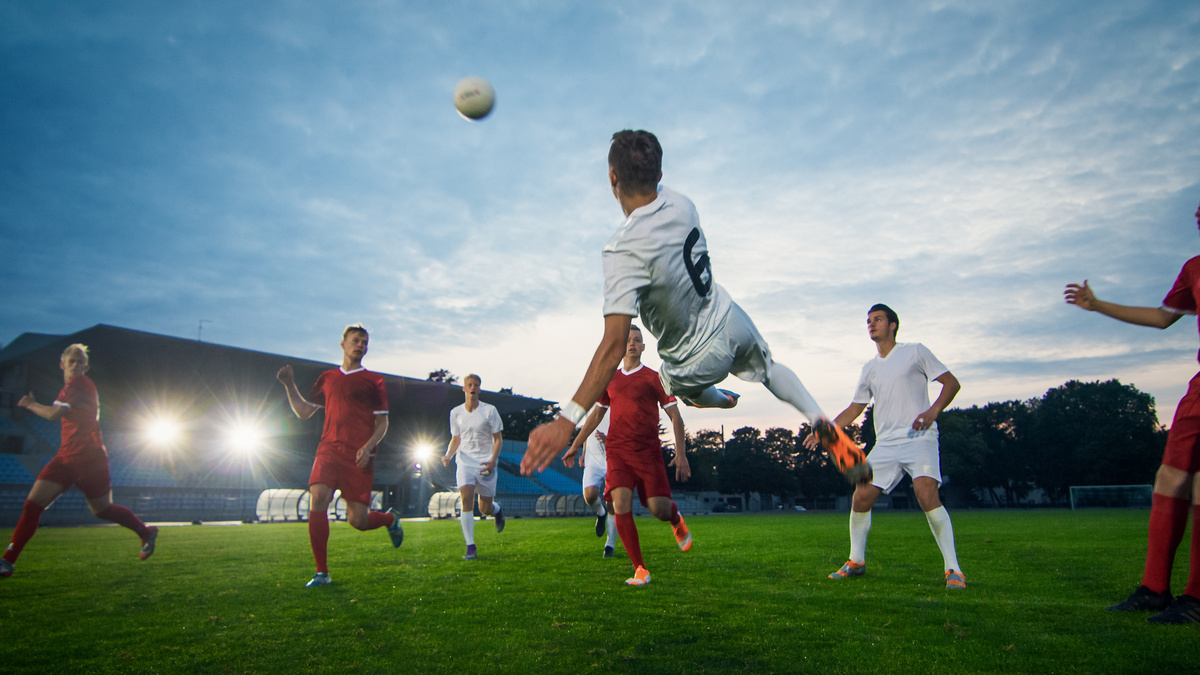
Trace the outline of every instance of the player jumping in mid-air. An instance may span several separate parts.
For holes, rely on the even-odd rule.
[[[762,382],[776,397],[792,405],[811,422],[842,471],[854,482],[867,472],[864,454],[824,414],[796,375],[784,365],[773,361],[766,343],[748,316],[714,280],[706,242],[694,204],[685,196],[667,188],[657,189],[661,178],[662,148],[650,132],[625,130],[613,135],[609,156],[609,182],[627,220],[603,249],[604,291],[604,334],[580,385],[558,419],[534,429],[520,467],[524,473],[543,470],[569,442],[575,427],[599,398],[623,356],[632,318],[640,313],[644,325],[657,339],[662,364],[660,375],[665,390],[695,407],[735,407],[738,395],[715,387],[731,373],[746,381]]]
[[[496,533],[503,531],[506,521],[499,503],[495,498],[498,479],[497,465],[503,441],[502,434],[503,424],[496,407],[479,400],[481,377],[472,373],[463,379],[464,404],[456,407],[450,413],[451,440],[441,462],[446,466],[458,455],[456,477],[461,497],[460,521],[467,550],[463,560],[474,560],[477,556],[474,534],[474,508],[477,494],[481,514],[494,516]]]
[[[634,576],[625,583],[642,587],[652,581],[641,554],[639,537],[632,514],[632,495],[636,488],[641,502],[655,518],[671,524],[677,543],[682,551],[690,550],[692,543],[691,533],[672,499],[658,435],[658,407],[662,407],[672,422],[676,450],[671,465],[675,467],[677,480],[686,481],[691,473],[686,457],[686,438],[676,399],[665,392],[658,374],[642,365],[640,360],[645,347],[639,327],[630,326],[622,368],[615,372],[600,398],[599,404],[582,428],[579,437],[586,437],[593,433],[608,410],[612,409],[612,419],[606,441],[607,467],[605,499],[613,504],[616,528],[634,568]],[[571,466],[580,447],[576,441],[564,456],[565,465]]]
[[[966,583],[957,559],[951,520],[938,495],[941,479],[937,417],[950,403],[960,389],[958,379],[921,343],[896,343],[899,318],[889,306],[878,304],[869,308],[867,323],[870,339],[875,342],[878,354],[863,367],[851,404],[834,419],[839,428],[851,424],[874,398],[873,420],[877,441],[867,460],[873,471],[869,481],[859,482],[854,491],[849,524],[851,547],[849,560],[829,578],[840,579],[865,574],[865,551],[870,528],[872,507],[881,493],[890,493],[908,473],[912,478],[914,491],[944,558],[945,581],[947,589],[963,589]],[[927,387],[931,380],[942,384],[941,393],[931,406]],[[807,446],[814,449],[816,440],[814,433],[804,441]]]
[[[22,550],[37,530],[42,512],[74,484],[84,493],[89,508],[96,517],[114,522],[135,532],[142,541],[140,557],[144,561],[154,553],[158,527],[145,525],[130,509],[112,503],[109,464],[100,429],[98,395],[94,383],[86,374],[89,368],[87,346],[73,343],[61,354],[60,365],[65,385],[51,405],[38,404],[31,392],[20,399],[18,405],[45,419],[61,421],[61,444],[57,454],[43,469],[32,486],[9,545],[0,560],[0,577],[9,577]]]
[[[579,458],[580,465],[584,470],[582,481],[582,494],[586,502],[596,515],[595,532],[597,537],[608,535],[602,557],[615,557],[616,530],[611,502],[606,502],[603,495],[607,472],[606,442],[609,429],[609,417],[601,412],[602,408],[599,404],[593,408],[593,414],[599,413],[601,417],[592,434],[579,433],[563,460],[564,464],[569,467],[573,465],[579,444],[583,444],[584,452]]]
[[[1147,620],[1158,623],[1179,624],[1200,622],[1200,507],[1196,499],[1200,490],[1200,373],[1191,379],[1186,393],[1179,403],[1169,432],[1162,463],[1157,472],[1153,491],[1146,559],[1141,585],[1122,603],[1108,607],[1109,611],[1158,611]],[[1066,301],[1088,311],[1095,311],[1127,323],[1164,329],[1172,325],[1184,314],[1196,314],[1200,308],[1200,255],[1187,261],[1160,307],[1133,307],[1098,300],[1086,280],[1081,284],[1068,284],[1064,292]],[[1170,580],[1174,557],[1186,530],[1189,510],[1193,518],[1189,575],[1184,593],[1173,599],[1170,592]],[[1200,226],[1200,208],[1195,215]]]
[[[310,542],[317,572],[305,587],[314,588],[333,583],[328,573],[327,548],[329,535],[328,508],[335,490],[340,490],[347,507],[347,520],[353,528],[364,531],[385,527],[394,547],[399,547],[404,539],[398,511],[393,509],[383,512],[370,510],[371,490],[374,480],[373,467],[379,444],[388,430],[388,398],[383,377],[364,368],[361,362],[368,350],[369,334],[361,324],[352,324],[344,330],[341,345],[343,352],[342,367],[323,372],[314,384],[307,399],[300,394],[290,365],[283,366],[276,376],[284,385],[291,408],[300,419],[310,419],[319,409],[325,408],[323,431],[309,481],[310,500],[309,525]]]

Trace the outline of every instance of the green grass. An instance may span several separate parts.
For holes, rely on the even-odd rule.
[[[918,513],[876,513],[868,554],[868,576],[838,582],[824,577],[844,562],[848,547],[845,515],[811,514],[688,518],[696,543],[687,555],[678,551],[667,524],[637,519],[652,584],[640,590],[622,585],[631,572],[627,558],[603,559],[589,519],[514,520],[497,536],[488,522],[477,525],[480,560],[465,563],[458,521],[407,523],[404,547],[394,551],[383,532],[358,533],[342,523],[331,526],[330,563],[334,586],[304,590],[313,568],[304,524],[164,528],[151,561],[138,562],[136,536],[118,528],[43,528],[28,545],[12,578],[0,581],[0,672],[355,672],[450,673],[490,672],[637,673],[788,672],[1052,673],[1195,672],[1200,625],[1158,626],[1144,622],[1145,614],[1106,613],[1102,608],[1123,598],[1140,579],[1148,511],[953,512],[959,554],[970,585],[965,592],[945,591],[939,555],[924,518]],[[1188,551],[1186,538],[1176,562],[1175,589],[1184,587]]]

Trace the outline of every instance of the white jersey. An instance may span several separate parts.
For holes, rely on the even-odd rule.
[[[597,432],[607,435],[609,427],[610,414],[605,414],[596,429],[589,436],[586,440],[584,446],[584,466],[589,469],[594,468],[604,473],[607,465],[605,444],[596,438]]]
[[[502,431],[503,425],[497,409],[490,404],[480,401],[474,411],[468,413],[465,403],[454,408],[450,414],[450,427],[452,436],[461,438],[457,453],[459,466],[468,461],[478,466],[491,460],[493,449],[493,434]]]
[[[643,324],[657,340],[658,354],[667,363],[682,363],[705,350],[708,343],[721,329],[733,303],[727,291],[714,282],[706,242],[694,204],[684,195],[663,187],[653,202],[633,211],[604,247],[602,256],[604,277],[604,315],[620,314],[641,317]]]
[[[877,443],[903,440],[923,436],[937,438],[937,426],[936,422],[925,432],[915,432],[911,426],[918,416],[930,407],[928,388],[929,382],[950,371],[921,343],[897,343],[885,358],[878,355],[864,365],[853,399],[853,403],[868,404],[874,399],[873,417]]]

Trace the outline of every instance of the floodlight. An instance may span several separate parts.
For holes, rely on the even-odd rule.
[[[260,424],[256,420],[240,419],[234,421],[226,432],[226,441],[231,449],[243,455],[251,455],[262,446],[265,439],[265,434]]]
[[[151,445],[158,447],[167,447],[178,443],[182,437],[182,426],[176,419],[160,414],[148,420],[141,431],[143,438]]]

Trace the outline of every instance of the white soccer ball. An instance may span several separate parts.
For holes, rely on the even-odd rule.
[[[478,120],[487,116],[493,109],[495,98],[494,89],[488,81],[480,77],[472,76],[461,79],[454,88],[453,102],[458,112],[464,117],[471,120]]]

